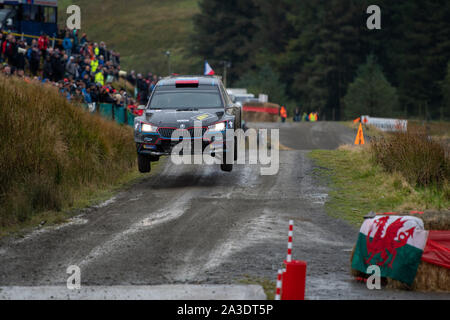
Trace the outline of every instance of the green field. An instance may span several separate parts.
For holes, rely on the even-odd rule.
[[[121,55],[122,69],[126,71],[134,69],[138,72],[151,72],[166,76],[169,70],[167,56],[164,54],[168,49],[171,53],[171,71],[179,74],[199,73],[203,72],[203,59],[189,54],[190,37],[193,29],[192,17],[199,11],[198,0],[130,0],[126,1],[112,0],[105,1],[93,0],[61,0],[59,4],[59,18],[60,26],[65,26],[66,10],[67,6],[71,4],[79,5],[81,9],[81,32],[87,33],[88,39],[96,42],[105,41],[110,49],[117,50]]]

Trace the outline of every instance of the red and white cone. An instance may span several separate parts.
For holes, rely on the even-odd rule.
[[[277,271],[279,272],[278,273],[276,285],[276,291],[275,300],[281,300],[281,296],[282,280],[282,275],[283,271],[281,269]]]
[[[292,220],[290,220],[289,225],[289,230],[288,237],[289,235],[288,241],[288,245],[287,262],[291,262],[292,260],[292,247],[293,231],[293,227],[294,221]]]

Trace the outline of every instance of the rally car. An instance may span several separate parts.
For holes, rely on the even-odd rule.
[[[138,158],[138,166],[141,173],[151,172],[151,162],[158,161],[161,156],[171,155],[174,148],[179,144],[189,142],[193,143],[198,138],[201,142],[201,153],[208,148],[222,151],[221,167],[223,171],[230,172],[233,168],[233,163],[228,163],[225,153],[234,149],[234,159],[237,159],[237,150],[235,138],[229,143],[225,143],[230,139],[226,134],[227,130],[241,129],[242,109],[232,101],[219,78],[214,76],[174,76],[160,80],[153,91],[142,116],[135,118],[134,129]],[[174,132],[179,133],[183,131],[187,134],[182,137],[174,136]],[[211,133],[220,134],[221,139],[211,138]],[[191,148],[191,154],[197,153],[197,149]],[[212,156],[216,156],[215,152],[211,152]],[[222,149],[216,147],[219,143]]]

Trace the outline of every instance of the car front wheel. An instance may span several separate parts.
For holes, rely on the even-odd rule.
[[[140,173],[149,173],[151,170],[151,162],[149,158],[148,157],[144,155],[138,154],[138,165]]]
[[[233,165],[231,164],[221,164],[221,170],[225,172],[231,172],[233,169]]]

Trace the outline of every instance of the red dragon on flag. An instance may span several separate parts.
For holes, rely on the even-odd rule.
[[[370,257],[366,259],[366,263],[369,264],[376,254],[380,253],[382,261],[377,262],[378,267],[386,264],[390,257],[392,257],[388,266],[391,269],[397,255],[397,248],[405,246],[409,238],[413,236],[415,227],[413,227],[406,231],[399,233],[399,231],[404,225],[406,221],[402,221],[402,218],[399,218],[386,227],[386,223],[390,218],[386,216],[381,218],[376,221],[372,225],[366,238],[366,242],[367,250],[370,255]],[[375,226],[378,227],[372,241],[370,237]],[[385,235],[383,237],[383,231],[386,229]]]
[[[368,274],[368,267],[372,265],[377,265],[380,269],[381,273],[381,277],[387,277],[398,280],[410,285],[413,283],[428,237],[428,231],[424,230],[423,222],[420,218],[412,216],[378,216],[365,220],[361,227],[352,262],[352,269]]]

